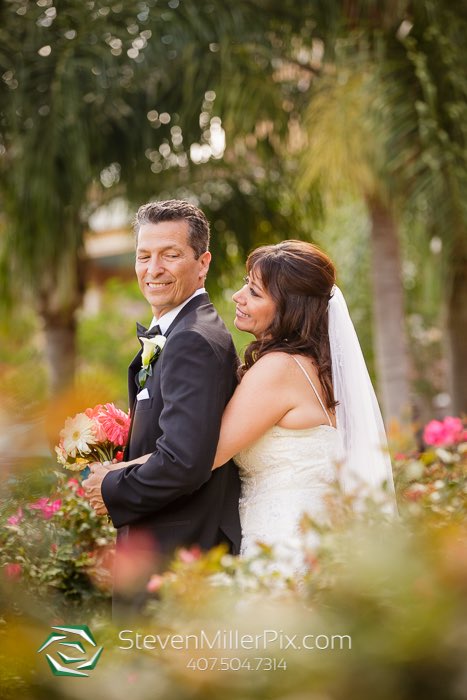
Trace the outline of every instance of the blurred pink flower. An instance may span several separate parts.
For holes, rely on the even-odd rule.
[[[41,510],[45,507],[49,500],[47,497],[42,497],[37,500],[37,501],[33,502],[28,505],[28,508],[32,510]]]
[[[187,564],[192,563],[200,558],[202,553],[200,547],[194,544],[190,549],[182,548],[179,550],[178,555],[179,560]]]
[[[77,496],[82,497],[84,497],[85,493],[84,489],[81,487],[80,482],[76,479],[72,478],[67,481],[66,486],[70,488],[75,492]]]
[[[62,502],[60,498],[50,502],[42,509],[42,512],[44,519],[50,519],[61,507]]]
[[[20,578],[22,573],[22,568],[21,564],[17,563],[10,563],[5,566],[5,573],[8,578],[12,580],[16,580]]]
[[[11,525],[18,525],[21,521],[23,517],[23,511],[21,507],[22,506],[20,506],[15,514],[11,516],[7,519],[7,523]]]
[[[61,507],[62,502],[61,499],[56,499],[52,501],[46,497],[42,497],[35,502],[28,505],[29,509],[34,510],[40,510],[44,519],[50,519]]]
[[[435,446],[446,446],[456,444],[466,439],[467,433],[463,428],[463,424],[460,418],[447,416],[443,421],[433,420],[426,425],[423,434],[423,439],[425,444]]]
[[[159,591],[164,582],[164,580],[163,576],[157,574],[153,574],[155,575],[152,575],[146,587],[147,591],[153,593]]]
[[[104,429],[109,441],[116,445],[122,446],[126,444],[128,437],[130,423],[130,419],[128,414],[115,407],[112,403],[107,403],[99,416],[99,420]]]

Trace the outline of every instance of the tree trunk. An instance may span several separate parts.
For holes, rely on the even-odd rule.
[[[73,385],[74,381],[76,366],[76,322],[74,312],[69,316],[56,317],[45,314],[43,315],[45,342],[45,356],[48,368],[49,380],[49,389],[52,396],[57,395]]]
[[[454,415],[460,415],[467,412],[467,370],[466,347],[467,312],[467,246],[465,242],[465,230],[459,235],[457,244],[453,245],[452,258],[450,267],[451,273],[451,287],[447,307],[447,327],[448,337],[451,410]]]
[[[45,339],[45,356],[48,367],[49,381],[49,392],[53,398],[73,386],[75,377],[77,350],[76,343],[76,332],[77,328],[76,313],[83,301],[85,286],[85,267],[84,256],[81,250],[77,252],[71,249],[62,253],[62,258],[59,265],[52,275],[44,279],[41,291],[37,296],[38,312],[43,321],[43,328]]]
[[[368,197],[367,201],[371,222],[372,276],[374,328],[374,337],[377,378],[383,413],[387,426],[392,421],[397,421],[402,424],[407,424],[411,418],[411,407],[409,381],[410,365],[405,326],[403,290],[401,275],[401,266],[397,225],[391,211],[382,201],[375,197]]]

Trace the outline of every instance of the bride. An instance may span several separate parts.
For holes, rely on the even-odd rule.
[[[233,457],[240,470],[242,489],[240,512],[242,531],[241,555],[255,555],[259,543],[273,545],[277,557],[299,567],[299,555],[294,551],[302,515],[307,512],[317,523],[326,521],[325,494],[337,477],[344,491],[357,491],[360,496],[381,495],[383,485],[389,495],[389,507],[393,508],[393,480],[382,419],[354,328],[341,292],[335,285],[335,268],[329,257],[316,246],[306,242],[292,240],[255,249],[248,258],[246,283],[233,297],[236,307],[235,325],[240,330],[251,333],[256,339],[246,348],[244,362],[239,371],[240,382],[224,413],[214,469]]]

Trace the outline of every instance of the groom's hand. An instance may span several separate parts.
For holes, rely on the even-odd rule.
[[[100,463],[95,463],[90,465],[90,474],[87,479],[83,481],[82,485],[85,491],[85,496],[95,511],[99,515],[104,515],[108,513],[107,509],[102,498],[101,486],[104,478],[109,470]]]

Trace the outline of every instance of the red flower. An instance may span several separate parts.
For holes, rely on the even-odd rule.
[[[84,489],[81,487],[79,481],[76,479],[72,478],[67,481],[66,486],[67,486],[73,490],[76,494],[76,495],[80,497],[84,497],[85,493]]]
[[[8,563],[5,567],[5,573],[8,578],[12,580],[18,580],[21,576],[22,572],[22,568],[21,564],[17,563]]]

